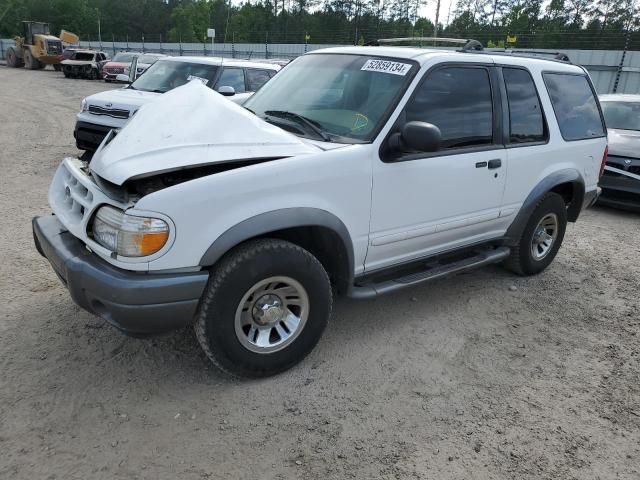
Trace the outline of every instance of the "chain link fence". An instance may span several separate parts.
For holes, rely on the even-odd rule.
[[[112,56],[119,51],[134,51],[184,56],[214,56],[241,59],[292,59],[305,53],[317,49],[338,46],[334,44],[302,43],[213,43],[188,43],[150,42],[147,37],[132,42],[127,38],[123,41],[110,40],[82,41],[79,46],[103,51]],[[567,54],[572,62],[587,68],[599,93],[640,93],[640,52],[623,50],[624,45],[619,50],[569,49],[557,49]],[[4,59],[7,47],[15,44],[14,40],[4,39],[0,41],[0,58]],[[556,50],[536,49],[543,51],[552,52]]]

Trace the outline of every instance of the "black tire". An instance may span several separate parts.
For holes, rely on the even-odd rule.
[[[35,58],[33,56],[30,50],[25,48],[24,53],[24,60],[25,68],[32,70],[35,70],[39,68],[40,62]]]
[[[562,243],[565,234],[567,222],[567,215],[566,204],[560,195],[550,192],[545,195],[538,203],[534,209],[517,245],[512,248],[511,254],[504,263],[506,267],[519,275],[525,276],[538,274],[548,267],[555,257]],[[557,217],[557,233],[544,257],[538,259],[534,257],[533,248],[534,237],[541,221],[553,215]]]
[[[98,73],[96,69],[92,67],[87,67],[85,70],[84,74],[88,80],[97,80],[98,78]]]
[[[297,364],[314,348],[324,331],[331,314],[332,302],[332,292],[329,278],[321,263],[308,251],[292,243],[274,239],[260,239],[245,243],[233,250],[222,259],[213,271],[200,303],[194,327],[198,341],[209,359],[222,371],[232,376],[243,377],[265,377],[279,373]],[[279,350],[266,353],[256,353],[243,345],[236,331],[236,314],[240,312],[244,297],[259,283],[278,276],[293,279],[303,287],[308,299],[308,315],[304,324],[288,344]]]
[[[12,47],[7,50],[7,51],[5,56],[7,64],[7,66],[14,68],[18,68],[22,66],[22,62],[18,56],[16,50]]]
[[[55,71],[60,72],[62,70],[62,66],[59,64],[54,64],[53,67]]]

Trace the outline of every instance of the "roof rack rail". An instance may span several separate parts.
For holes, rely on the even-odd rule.
[[[450,43],[463,45],[461,51],[483,51],[483,46],[479,41],[471,39],[445,38],[446,37],[398,37],[400,38],[379,39],[375,42],[372,42],[368,45],[376,45],[411,42],[433,42]]]
[[[540,58],[540,56],[551,56],[550,60],[558,61],[568,63],[572,63],[568,55],[562,52],[548,51],[535,50],[521,49],[502,48],[498,49],[493,49],[485,50],[483,53],[499,55],[513,55],[523,57],[536,58]]]

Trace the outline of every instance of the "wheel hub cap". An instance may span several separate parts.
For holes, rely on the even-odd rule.
[[[304,287],[299,282],[289,277],[280,276],[268,278],[257,283],[244,294],[237,308],[235,318],[235,332],[240,343],[250,351],[263,354],[270,353],[283,349],[295,340],[303,330],[309,314],[309,297]]]
[[[531,253],[534,260],[539,261],[545,258],[549,254],[552,249],[558,234],[559,226],[557,214],[551,213],[543,217],[535,228],[531,244]]]

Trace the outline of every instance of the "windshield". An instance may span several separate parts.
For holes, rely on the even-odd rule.
[[[342,143],[361,143],[371,141],[404,91],[417,69],[410,60],[382,59],[359,55],[311,54],[299,58],[287,66],[245,103],[245,107],[260,117],[298,135]]]
[[[165,60],[159,60],[146,70],[131,86],[133,89],[160,93],[164,93],[175,88],[185,84],[191,80],[198,80],[211,88],[216,77],[218,69],[217,65],[184,62]]]
[[[84,61],[92,61],[94,57],[94,54],[85,52],[75,52],[72,58],[73,60]]]
[[[630,102],[606,101],[601,103],[602,108],[607,128],[633,130],[640,130],[640,102]]]
[[[119,52],[114,56],[112,60],[113,62],[126,63],[131,63],[134,57],[138,55],[131,53],[123,52]]]

